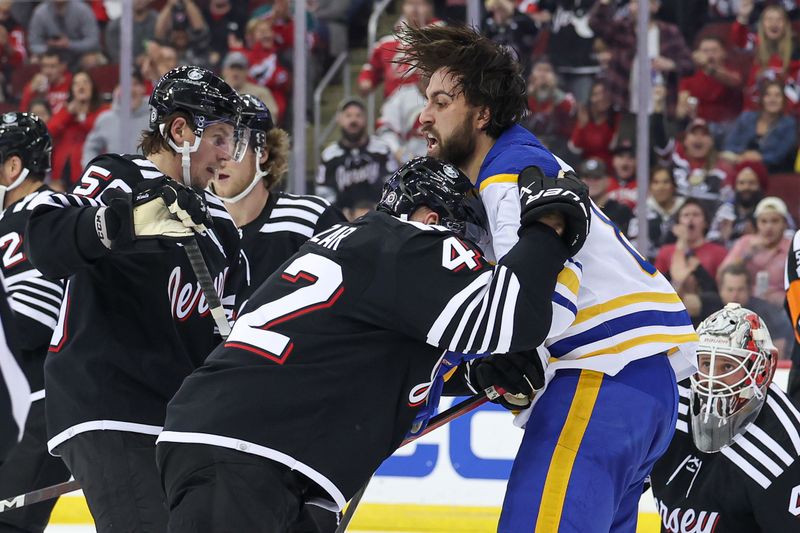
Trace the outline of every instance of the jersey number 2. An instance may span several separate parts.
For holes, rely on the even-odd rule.
[[[267,303],[239,317],[235,323],[232,331],[224,346],[247,350],[280,364],[284,363],[290,354],[294,346],[291,338],[270,328],[308,313],[331,307],[338,299],[344,291],[342,270],[340,265],[325,257],[310,253],[293,260],[281,275],[282,279],[293,284],[304,283],[305,285],[280,298]]]
[[[20,250],[22,243],[22,239],[19,233],[15,232],[12,232],[0,237],[0,248],[4,249],[3,255],[2,257],[3,267],[7,269],[12,267],[25,259],[24,253]]]

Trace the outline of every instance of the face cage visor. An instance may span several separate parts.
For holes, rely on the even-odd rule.
[[[765,354],[743,349],[727,347],[710,347],[701,345],[697,353],[699,365],[699,371],[691,377],[691,415],[693,439],[699,450],[708,453],[716,452],[731,443],[734,437],[743,431],[745,427],[757,417],[766,398],[766,390],[769,383],[768,358]]]
[[[199,142],[213,149],[228,159],[237,162],[241,162],[246,152],[251,135],[250,129],[242,124],[236,124],[228,120],[205,121],[203,117],[197,117],[197,122],[203,124],[196,127],[195,133],[200,140]]]

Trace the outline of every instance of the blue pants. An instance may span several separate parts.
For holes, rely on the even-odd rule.
[[[654,463],[666,450],[672,438],[677,416],[678,398],[676,379],[666,355],[657,355],[630,363],[614,377],[590,370],[559,370],[534,407],[512,469],[498,529],[498,533],[592,533],[596,532],[635,533],[638,505],[644,482]]]

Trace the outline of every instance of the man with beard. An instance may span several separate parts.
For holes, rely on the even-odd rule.
[[[321,162],[316,179],[316,193],[341,208],[349,220],[356,218],[356,213],[365,208],[373,209],[379,200],[385,179],[397,169],[397,162],[388,145],[377,137],[368,134],[366,107],[363,101],[357,98],[348,98],[340,104],[337,121],[342,133],[340,140],[328,146],[322,153]]]
[[[675,144],[675,148],[672,154],[672,162],[679,193],[685,196],[696,198],[702,201],[706,209],[713,213],[729,193],[728,175],[731,170],[730,165],[719,157],[707,122],[702,119],[695,119],[687,126],[683,141]]]
[[[764,190],[768,181],[768,175],[766,167],[760,162],[746,161],[739,164],[735,169],[734,198],[732,202],[723,203],[717,210],[712,221],[711,228],[708,234],[708,238],[730,248],[737,239],[743,235],[753,233],[755,229],[755,220],[754,213],[756,205],[764,196]]]
[[[340,211],[325,200],[316,196],[288,194],[274,189],[288,169],[290,140],[287,132],[275,126],[270,112],[263,101],[246,93],[242,98],[245,102],[242,114],[244,123],[250,128],[250,140],[242,162],[231,162],[212,181],[208,189],[224,203],[240,232],[242,252],[245,258],[246,275],[242,277],[240,286],[236,291],[235,310],[240,310],[251,294],[287,259],[294,254],[307,239],[337,223],[346,221]]]
[[[552,297],[552,317],[544,343],[524,356],[544,364],[546,386],[516,420],[527,428],[512,469],[498,531],[633,531],[642,487],[653,463],[667,449],[677,414],[676,375],[687,378],[695,369],[694,350],[696,337],[686,310],[667,280],[639,255],[604,214],[592,203],[592,226],[584,248],[564,264]],[[525,84],[513,55],[470,28],[462,27],[405,28],[401,36],[410,63],[429,78],[426,106],[419,117],[428,142],[428,155],[445,159],[458,166],[478,189],[486,208],[492,240],[489,250],[501,261],[518,239],[520,205],[517,184],[527,166],[535,165],[558,184],[566,166],[518,123],[526,113]],[[509,365],[505,370],[512,381],[525,372]],[[496,384],[477,375],[477,389]],[[529,316],[530,325],[539,324],[539,317]]]

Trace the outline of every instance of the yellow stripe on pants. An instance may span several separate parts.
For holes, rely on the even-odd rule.
[[[534,533],[557,533],[559,528],[565,499],[574,463],[593,410],[602,382],[603,374],[597,371],[583,370],[580,375],[572,403],[552,456],[544,486]]]

